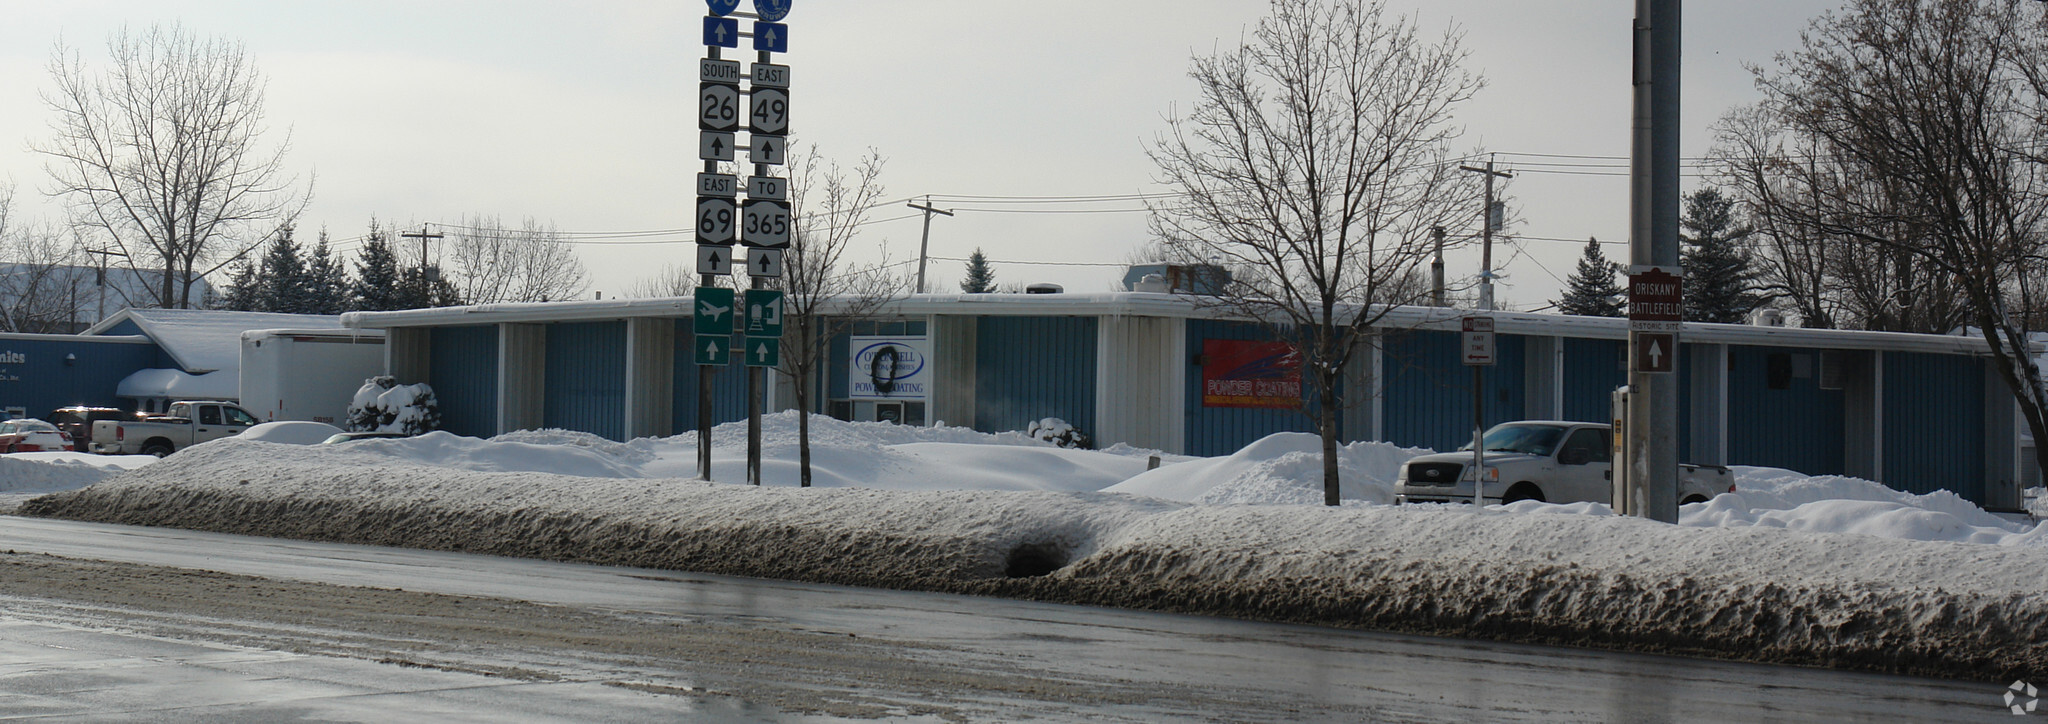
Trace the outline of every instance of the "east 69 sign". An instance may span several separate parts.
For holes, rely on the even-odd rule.
[[[742,243],[754,247],[784,247],[790,243],[790,219],[789,208],[786,202],[749,198],[743,204],[740,234]]]

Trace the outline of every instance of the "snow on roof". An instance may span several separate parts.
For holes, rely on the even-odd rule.
[[[877,317],[974,316],[1125,316],[1240,320],[1241,315],[1209,298],[1182,294],[1135,292],[1044,294],[919,294],[896,300],[876,313]],[[650,317],[681,317],[690,314],[690,297],[498,304],[377,312],[349,312],[341,316],[341,325],[351,328],[380,328],[604,320]],[[1831,349],[1855,349],[1981,355],[1990,353],[1982,337],[1688,322],[1681,324],[1680,337],[1686,342]],[[1630,326],[1628,319],[1413,306],[1386,308],[1378,326],[1388,330],[1459,331],[1464,316],[1488,316],[1495,321],[1496,331],[1503,334],[1625,340]],[[1339,317],[1358,313],[1357,306],[1340,306]],[[829,315],[839,300],[827,299],[821,307]]]
[[[159,344],[187,373],[202,374],[218,370],[228,372],[228,377],[234,378],[239,372],[241,333],[251,330],[280,329],[341,329],[340,316],[208,310],[150,309],[124,309],[82,333],[87,336],[105,334],[125,321],[132,321],[145,334]]]
[[[145,399],[158,398],[173,400],[239,400],[239,378],[238,373],[218,371],[195,375],[173,369],[143,369],[129,375],[117,385],[116,397]]]

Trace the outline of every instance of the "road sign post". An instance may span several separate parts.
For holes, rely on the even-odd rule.
[[[1471,469],[1473,485],[1473,503],[1475,511],[1483,507],[1483,451],[1484,367],[1496,365],[1494,319],[1486,316],[1467,316],[1462,319],[1462,335],[1463,363],[1472,369],[1473,420],[1473,447],[1474,459]]]

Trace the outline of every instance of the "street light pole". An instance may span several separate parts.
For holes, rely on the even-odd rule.
[[[928,255],[928,245],[932,218],[932,214],[936,213],[949,217],[953,216],[953,212],[932,207],[927,196],[925,204],[921,205],[914,202],[907,203],[909,207],[923,211],[923,231],[920,247],[919,261],[916,286],[916,292],[922,294],[926,292],[926,270]]]

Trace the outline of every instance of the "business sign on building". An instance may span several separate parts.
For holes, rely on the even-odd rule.
[[[1203,407],[1294,409],[1302,406],[1302,391],[1299,353],[1286,343],[1234,340],[1209,339],[1203,342],[1202,371],[1202,403]]]
[[[933,374],[929,362],[929,342],[923,336],[852,336],[849,375],[849,398],[855,400],[893,400],[920,401],[928,399]]]

